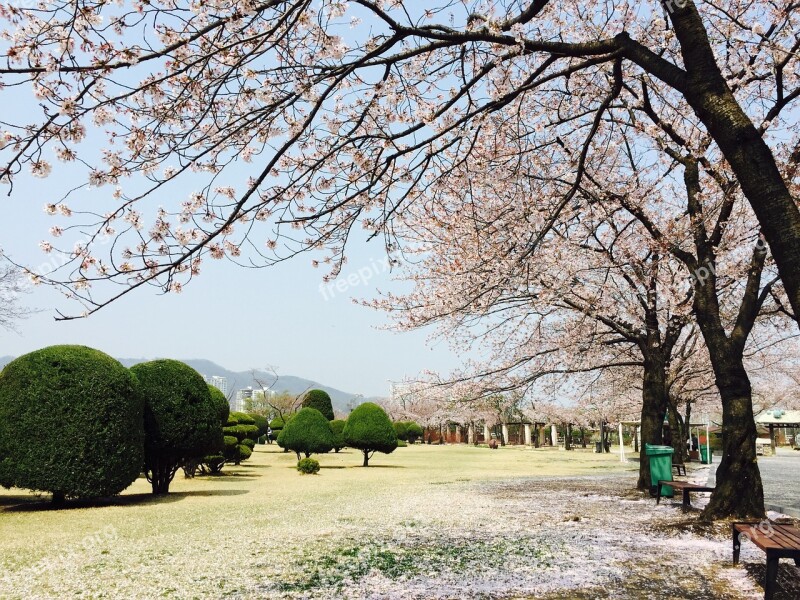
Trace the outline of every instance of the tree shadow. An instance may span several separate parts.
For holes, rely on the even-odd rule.
[[[354,465],[349,468],[359,468],[380,469],[405,469],[408,467],[401,465],[383,465],[379,464],[373,465],[371,464],[367,467],[363,467],[363,465]]]
[[[228,472],[222,472],[217,474],[201,475],[197,475],[194,479],[206,481],[222,480],[227,479],[243,479],[248,478],[253,479],[261,477],[263,475],[257,473],[235,472],[234,473]]]
[[[0,512],[40,512],[113,507],[136,506],[145,506],[153,504],[163,504],[177,502],[189,497],[223,496],[245,495],[249,490],[230,489],[226,490],[198,490],[179,492],[174,492],[164,495],[154,495],[150,493],[139,493],[127,494],[111,497],[86,500],[68,500],[60,505],[54,505],[50,500],[43,497],[37,497],[23,498],[11,496],[0,496],[0,507]]]

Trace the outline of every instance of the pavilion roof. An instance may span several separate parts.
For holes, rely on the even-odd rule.
[[[800,427],[800,411],[790,411],[778,409],[773,409],[762,412],[754,419],[758,425],[777,425],[785,427]]]

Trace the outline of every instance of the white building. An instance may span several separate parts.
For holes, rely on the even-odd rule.
[[[207,379],[207,382],[217,388],[227,397],[228,389],[227,377],[213,376],[209,379]]]

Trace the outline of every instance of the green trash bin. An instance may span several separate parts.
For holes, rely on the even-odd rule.
[[[701,444],[699,450],[700,448],[701,464],[708,464],[713,461],[713,452],[708,444]]]
[[[645,444],[645,452],[649,459],[651,479],[651,494],[655,497],[658,493],[657,485],[659,480],[667,480],[672,481],[672,457],[674,450],[671,446],[666,446]],[[664,486],[661,491],[661,495],[667,497],[673,497],[673,491],[670,486]]]

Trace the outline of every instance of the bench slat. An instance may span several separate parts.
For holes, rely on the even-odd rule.
[[[770,525],[772,532],[769,531],[763,532],[757,527],[757,524],[735,524],[734,526],[737,532],[746,534],[749,539],[756,545],[763,550],[778,550],[783,549],[800,551],[800,545],[799,540],[795,537],[800,531],[791,527],[787,532],[787,526],[772,524]]]
[[[781,543],[783,547],[800,551],[800,541],[796,539],[782,529],[778,529],[773,526],[774,530],[773,537],[777,539]]]

